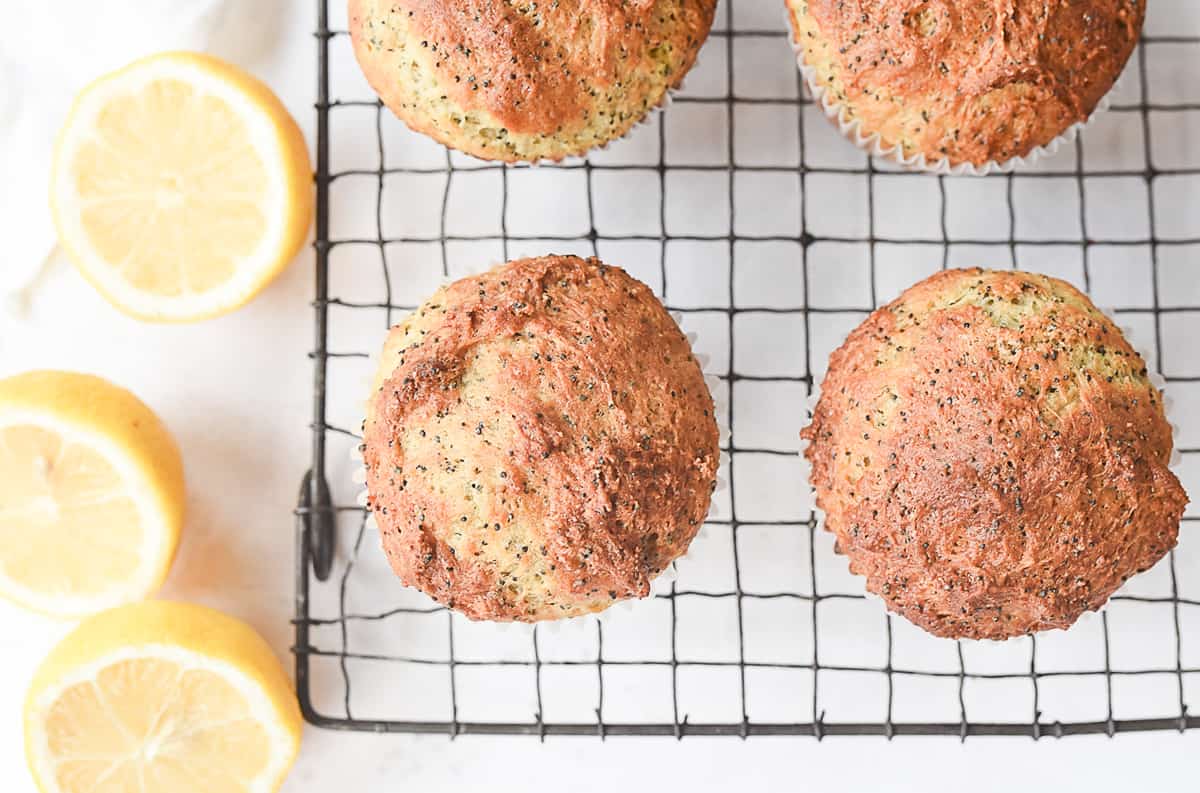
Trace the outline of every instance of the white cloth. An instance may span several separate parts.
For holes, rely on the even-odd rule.
[[[253,0],[30,0],[5,0],[5,24],[0,27],[0,262],[0,300],[9,312],[19,311],[55,245],[55,234],[48,207],[49,174],[53,141],[76,92],[98,76],[148,54],[175,49],[208,50],[231,24],[231,5],[252,11]]]

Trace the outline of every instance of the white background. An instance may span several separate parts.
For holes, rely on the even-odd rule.
[[[164,595],[206,603],[251,621],[269,640],[290,667],[293,574],[291,509],[309,454],[311,310],[312,255],[307,250],[281,279],[249,307],[229,317],[186,327],[150,326],[125,318],[99,299],[65,263],[56,263],[37,292],[29,318],[0,325],[0,375],[45,366],[95,372],[133,389],[165,418],[183,447],[188,476],[190,516],[184,542]],[[1193,790],[1198,735],[1165,733],[1052,740],[973,738],[964,745],[953,739],[796,738],[714,739],[549,739],[543,746],[536,739],[345,734],[310,729],[288,791],[517,789],[549,784],[574,791],[671,784],[702,789],[922,790],[1010,788],[1013,784],[1102,790]],[[36,663],[66,627],[0,605],[0,779],[6,792],[32,790],[22,759],[19,714],[24,687]],[[249,58],[238,52],[238,61],[273,85],[313,140],[315,67],[311,3],[270,0],[253,6],[278,22]],[[1192,288],[1191,264],[1181,261],[1169,269],[1174,295]],[[1196,21],[1185,0],[1159,0],[1150,13],[1171,14]],[[787,69],[785,53],[765,53],[754,69]],[[1200,583],[1200,561],[1181,556],[1181,574]],[[1137,303],[1128,290],[1112,285],[1110,303]],[[1120,227],[1119,214],[1094,218],[1095,229]],[[346,148],[334,157],[359,158],[363,152],[343,133]],[[900,262],[883,270],[903,282],[912,267]],[[1195,214],[1194,186],[1174,199]],[[1177,366],[1195,369],[1197,360],[1181,347]],[[1122,157],[1121,132],[1113,128],[1109,150]],[[1188,156],[1185,147],[1167,141],[1164,156]],[[850,202],[844,221],[852,226],[862,214]],[[403,233],[437,233],[415,220]],[[1028,228],[1026,237],[1060,232],[1053,224],[1048,229]],[[696,158],[704,158],[704,136],[694,136]],[[361,337],[359,347],[369,350],[378,340]],[[1177,22],[1159,24],[1156,33],[1170,32]],[[373,128],[359,140],[373,145]],[[1057,164],[1073,169],[1074,155]]]

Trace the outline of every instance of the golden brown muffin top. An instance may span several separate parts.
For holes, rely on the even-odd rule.
[[[621,599],[648,595],[650,581],[686,549],[707,514],[718,462],[718,439],[712,399],[685,336],[651,291],[620,269],[566,255],[517,260],[444,287],[389,335],[365,426],[364,450],[370,500],[389,560],[402,581],[475,619],[534,621],[590,613]]]
[[[538,156],[560,157],[619,136],[660,101],[666,90],[679,84],[709,32],[716,0],[551,0],[544,2],[469,0],[350,0],[351,31],[357,55],[370,82],[395,112],[418,129],[475,155],[497,159],[532,159]],[[557,150],[535,138],[563,137]],[[451,119],[438,118],[450,107]]]
[[[903,145],[906,155],[924,153],[928,159],[979,164],[1021,156],[1055,139],[1075,123],[1086,120],[1115,82],[1136,45],[1145,15],[1145,0],[791,0],[796,43],[804,49],[805,62],[817,69],[819,82],[831,88],[835,100],[862,123],[864,133],[881,133],[886,146]]]
[[[1158,390],[1148,381],[1145,364],[1114,324],[1073,287],[1056,279],[1019,271],[948,270],[919,283],[866,319],[833,355],[810,426],[804,430],[819,504],[853,572],[867,576],[867,589],[881,596],[893,610],[938,636],[998,639],[1071,624],[1085,611],[1098,608],[1130,576],[1148,568],[1174,547],[1187,496],[1168,466],[1173,442]]]

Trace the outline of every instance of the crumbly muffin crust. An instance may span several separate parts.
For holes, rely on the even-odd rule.
[[[1174,547],[1187,497],[1168,465],[1173,443],[1159,392],[1148,380],[1145,364],[1113,323],[1072,286],[1056,279],[1019,271],[947,270],[917,284],[865,320],[833,355],[811,423],[804,431],[819,504],[853,572],[867,577],[867,589],[883,597],[889,608],[937,636],[1000,639],[1046,629],[1068,627],[1085,611],[1099,608],[1129,576],[1149,568]]]
[[[350,31],[357,57],[367,79],[389,108],[412,128],[479,158],[508,161],[559,160],[620,137],[662,101],[669,89],[679,86],[711,28],[716,0],[548,0],[542,3],[513,0],[349,0]]]
[[[1076,123],[1087,119],[1115,82],[1137,43],[1146,11],[1146,0],[787,0],[795,45],[847,119],[859,121],[863,134],[880,134],[884,148],[901,147],[905,157],[923,153],[929,163],[949,159],[950,164],[1004,162],[1048,144]]]
[[[618,268],[568,255],[518,260],[446,286],[388,335],[364,427],[364,449],[369,497],[388,557],[399,579],[473,619],[532,621],[574,616],[604,609],[617,600],[648,595],[650,581],[686,550],[707,514],[719,460],[718,433],[711,395],[685,336],[649,288]]]

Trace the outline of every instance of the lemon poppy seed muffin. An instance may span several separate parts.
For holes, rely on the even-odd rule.
[[[810,426],[803,431],[819,505],[852,572],[865,576],[867,589],[881,596],[890,609],[939,637],[998,639],[1071,625],[1083,612],[1099,608],[1127,578],[1152,566],[1174,546],[1187,497],[1168,465],[1173,443],[1159,391],[1148,380],[1145,364],[1113,323],[1072,286],[1052,278],[1020,272],[975,270],[944,271],[914,286],[866,319],[832,356]]]
[[[369,499],[389,561],[401,580],[473,619],[532,622],[597,612],[622,599],[648,595],[651,580],[685,552],[707,514],[718,468],[718,433],[711,395],[685,336],[649,288],[618,268],[569,256],[549,256],[512,262],[446,286],[389,333],[364,427],[364,451]]]
[[[1086,120],[1112,87],[1136,46],[1145,16],[1147,0],[922,0],[787,0],[795,44],[804,63],[845,122],[857,122],[863,137],[878,135],[883,149],[897,149],[905,159],[923,155],[928,165],[948,160],[950,165],[1002,163],[1051,143],[1076,123]]]
[[[621,136],[663,100],[668,90],[679,86],[711,28],[716,0],[559,0],[521,3],[475,0],[349,0],[349,20],[355,53],[368,81],[389,108],[410,127],[446,145],[484,159],[510,161],[557,160],[582,153]]]

